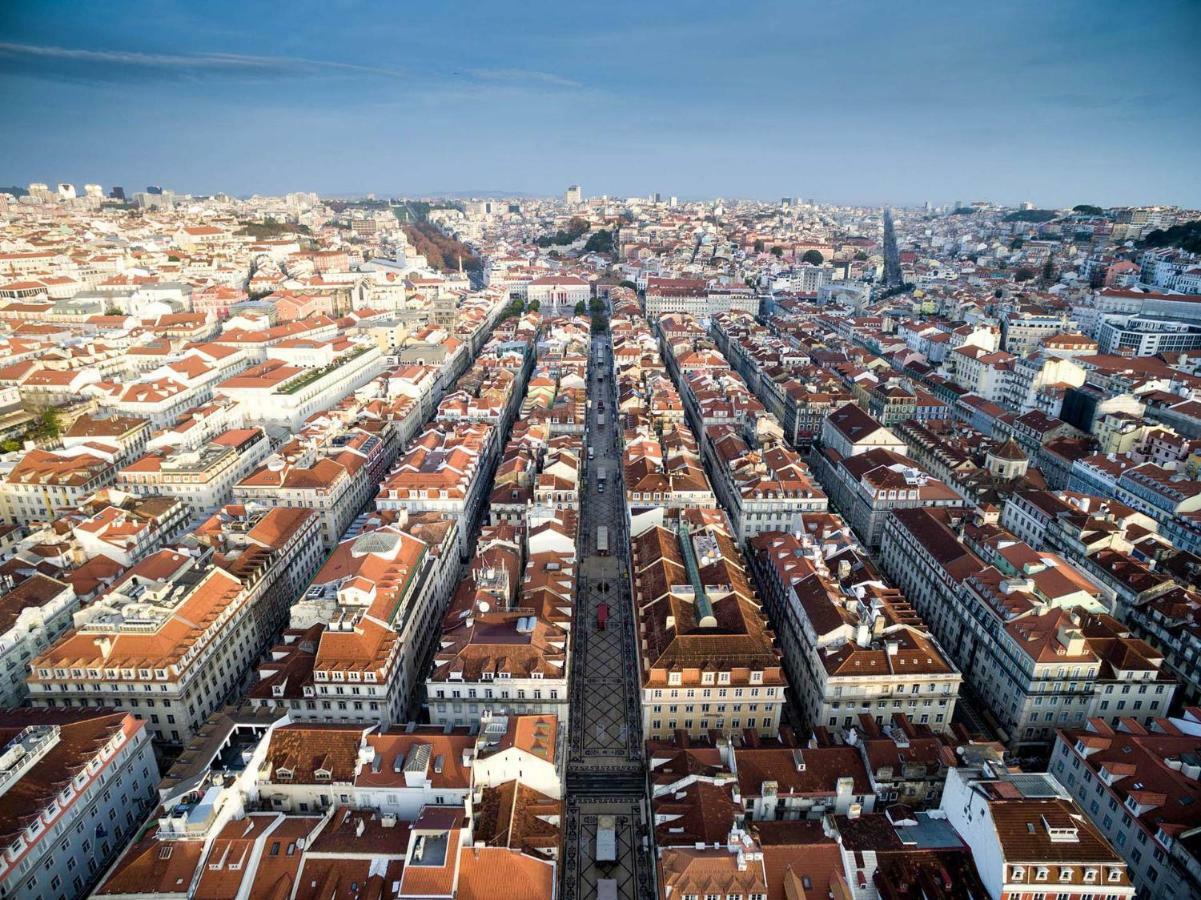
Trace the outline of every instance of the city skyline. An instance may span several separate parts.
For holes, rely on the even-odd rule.
[[[436,195],[469,190],[548,196],[577,181],[591,194],[770,199],[789,194],[846,204],[945,205],[955,198],[1044,206],[1162,204],[1201,205],[1201,189],[1189,174],[1201,128],[1185,111],[1201,100],[1201,65],[1194,51],[1201,11],[1187,3],[1156,2],[1134,21],[1122,21],[1112,4],[998,4],[965,19],[944,3],[901,12],[880,4],[762,6],[733,12],[688,6],[646,10],[474,9],[457,19],[441,10],[393,10],[351,2],[281,10],[249,4],[207,4],[201,14],[175,3],[97,11],[78,4],[8,10],[0,63],[12,133],[37,136],[10,148],[0,182],[69,181],[137,186],[162,182],[184,192]],[[1132,70],[1155,72],[1154,85],[1127,77]]]
[[[59,0],[0,6],[0,81],[7,129],[0,184],[0,898],[380,900],[1170,900],[1201,896],[1201,362],[1200,0],[835,3],[386,4],[373,0],[146,0],[105,5]]]

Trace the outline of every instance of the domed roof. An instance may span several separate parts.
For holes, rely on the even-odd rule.
[[[1027,460],[1027,456],[1019,444],[1011,437],[1002,444],[988,451],[988,455],[1001,460],[1016,461],[1023,461]]]

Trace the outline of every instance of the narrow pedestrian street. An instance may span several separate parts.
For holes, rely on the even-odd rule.
[[[571,688],[570,744],[566,778],[567,811],[564,830],[563,887],[565,899],[596,897],[598,879],[613,879],[619,898],[647,900],[654,895],[647,815],[646,785],[641,736],[636,631],[630,594],[629,544],[621,472],[620,429],[616,423],[611,345],[608,335],[594,336],[590,369],[587,444],[594,452],[586,464],[579,529],[581,554],[579,590],[575,611]],[[596,863],[596,838],[599,816],[614,815],[617,853],[615,862]],[[606,527],[609,554],[598,553],[598,528]],[[598,624],[598,605],[608,606],[608,617],[603,628]]]

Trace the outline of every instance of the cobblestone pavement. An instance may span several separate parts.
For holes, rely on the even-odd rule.
[[[617,897],[632,900],[653,896],[654,888],[650,871],[646,868],[648,857],[642,846],[646,837],[641,801],[632,801],[621,795],[612,797],[569,798],[566,816],[564,869],[571,874],[564,880],[564,900],[596,897],[598,879],[613,879],[616,883]],[[598,818],[602,815],[615,815],[617,846],[617,860],[610,864],[599,864],[594,861],[594,855]]]

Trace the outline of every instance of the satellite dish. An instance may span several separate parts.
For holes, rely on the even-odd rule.
[[[480,600],[477,605],[480,613],[486,613],[490,611],[490,604],[486,601]]]

